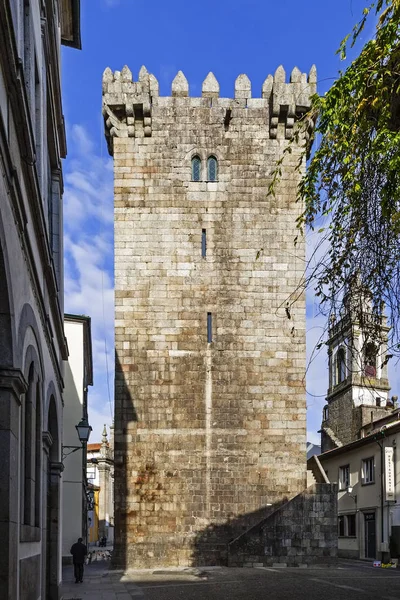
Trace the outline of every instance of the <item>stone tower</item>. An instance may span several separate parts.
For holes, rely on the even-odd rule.
[[[324,406],[321,433],[321,444],[322,452],[344,445],[361,437],[363,428],[368,424],[389,414],[394,407],[387,397],[390,389],[388,380],[386,356],[387,352],[387,334],[389,330],[383,316],[372,341],[367,333],[368,325],[364,327],[361,321],[367,319],[371,316],[368,310],[368,294],[355,286],[347,292],[344,298],[341,318],[337,321],[331,320],[328,337],[329,373],[329,383],[326,406]]]
[[[172,97],[160,97],[157,79],[143,67],[136,82],[127,66],[120,72],[106,69],[103,78],[103,109],[106,137],[115,168],[115,282],[116,338],[115,431],[115,564],[121,567],[225,563],[227,543],[286,498],[294,497],[306,486],[305,319],[305,298],[297,289],[304,267],[305,252],[302,240],[295,247],[296,219],[302,207],[295,201],[299,172],[295,170],[307,132],[290,148],[275,196],[267,195],[272,173],[317,88],[315,67],[308,76],[295,68],[288,84],[282,67],[264,81],[261,98],[253,98],[249,78],[243,74],[236,79],[234,98],[219,98],[219,84],[211,72],[204,81],[201,97],[189,97],[189,84],[181,71],[172,82]]]

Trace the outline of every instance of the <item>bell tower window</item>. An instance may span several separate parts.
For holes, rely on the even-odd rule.
[[[339,384],[345,380],[346,376],[346,357],[344,348],[340,347],[337,353],[336,364],[337,379],[336,377],[336,381],[338,385]]]
[[[370,377],[376,377],[376,355],[377,353],[374,344],[370,343],[366,345],[364,353],[364,372],[365,376]]]

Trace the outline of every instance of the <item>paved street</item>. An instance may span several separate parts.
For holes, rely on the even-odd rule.
[[[65,569],[64,600],[184,600],[260,600],[287,600],[292,598],[298,600],[353,600],[361,599],[400,600],[400,570],[390,570],[374,568],[369,564],[349,561],[342,561],[338,568],[298,569],[238,569],[210,568],[201,570],[177,571],[135,571],[127,575],[107,570],[107,562],[95,563],[86,567],[84,584],[73,584],[72,568]]]

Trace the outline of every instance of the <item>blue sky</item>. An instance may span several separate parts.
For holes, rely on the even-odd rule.
[[[65,286],[65,312],[90,315],[92,319],[94,370],[94,385],[89,394],[90,421],[93,427],[92,441],[101,440],[102,423],[112,423],[114,351],[113,340],[113,185],[112,162],[105,145],[101,112],[101,79],[105,67],[119,70],[127,63],[136,78],[142,64],[159,79],[161,95],[170,95],[171,82],[178,70],[183,70],[189,82],[191,96],[201,95],[201,83],[211,69],[220,83],[222,97],[232,97],[235,78],[241,73],[247,73],[252,83],[253,97],[260,97],[262,81],[282,63],[288,74],[294,66],[307,73],[314,62],[318,70],[318,90],[321,95],[329,88],[343,65],[335,54],[341,40],[360,17],[367,0],[336,0],[332,2],[317,0],[221,0],[194,2],[187,0],[154,0],[150,3],[136,0],[81,0],[82,52],[63,47],[62,65],[64,112],[67,126],[68,156],[64,164]],[[326,352],[324,347],[309,367],[307,374],[309,440],[316,442],[327,385]],[[307,298],[308,354],[312,350],[325,323],[317,314],[312,293]],[[364,39],[372,34],[372,21],[364,34]]]

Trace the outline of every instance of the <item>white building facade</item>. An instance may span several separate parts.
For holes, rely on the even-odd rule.
[[[68,344],[69,358],[65,365],[65,381],[63,427],[63,455],[64,469],[63,473],[62,548],[63,564],[71,563],[70,547],[81,536],[87,544],[88,502],[88,491],[86,471],[87,445],[80,443],[76,428],[83,418],[88,422],[88,386],[93,385],[91,330],[91,322],[90,317],[73,315],[65,315],[64,320],[65,332]]]
[[[400,423],[397,412],[392,423],[375,427],[371,434],[344,446],[324,453],[318,457],[321,464],[329,480],[338,483],[338,540],[339,556],[351,558],[390,560],[389,558],[398,558],[400,554],[400,507],[397,503],[400,497],[400,463],[398,455],[400,448]]]

